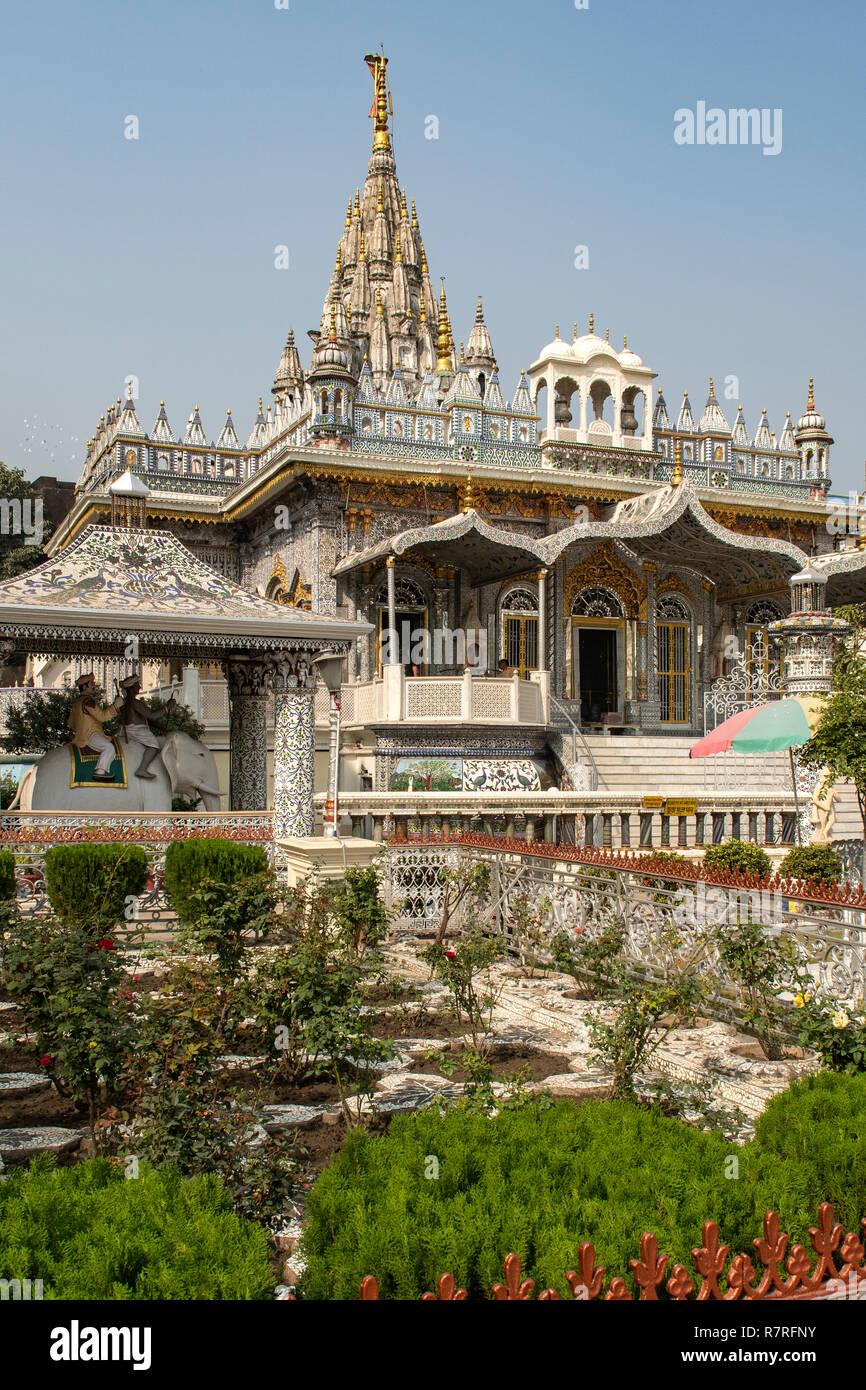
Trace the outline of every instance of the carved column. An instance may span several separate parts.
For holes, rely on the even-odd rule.
[[[548,619],[547,606],[547,581],[548,571],[545,567],[538,572],[538,622],[537,645],[537,666],[540,671],[547,669],[547,644],[546,640]]]
[[[313,654],[304,652],[273,659],[271,680],[274,697],[275,719],[274,758],[274,839],[313,835],[315,826],[313,804],[314,782],[315,729],[313,704],[316,676],[309,662]]]
[[[267,730],[266,713],[268,666],[266,661],[232,656],[225,664],[230,700],[230,808],[239,811],[260,811],[267,809]]]
[[[658,682],[658,664],[656,580],[658,568],[655,564],[645,563],[643,568],[646,579],[647,612],[646,633],[646,670],[647,682],[646,715],[648,722],[652,723],[660,721],[660,712]]]

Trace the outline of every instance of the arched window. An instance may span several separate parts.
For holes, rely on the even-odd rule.
[[[611,591],[601,586],[591,586],[578,593],[573,602],[571,612],[573,617],[589,617],[620,618],[624,616],[623,605],[617,596]]]
[[[766,600],[760,600],[752,604],[747,611],[745,624],[746,662],[750,681],[759,680],[767,675],[778,663],[773,657],[766,628],[784,615],[776,604]]]
[[[516,588],[506,593],[501,602],[500,647],[501,657],[524,679],[529,671],[537,670],[538,636],[538,603],[536,593],[524,588]]]
[[[396,634],[393,640],[399,644],[400,658],[410,675],[413,664],[423,669],[427,666],[427,659],[413,662],[413,652],[418,655],[419,644],[424,642],[423,634],[427,633],[427,598],[421,586],[402,575],[396,575],[395,580],[395,612]],[[381,670],[382,660],[382,638],[388,627],[388,589],[386,581],[378,590],[376,601],[378,617],[377,666]]]
[[[657,608],[657,663],[661,721],[668,723],[688,722],[689,717],[689,694],[691,667],[691,616],[686,604],[673,595],[665,595],[659,601]]]

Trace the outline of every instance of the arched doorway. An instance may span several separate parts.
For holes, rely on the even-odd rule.
[[[580,701],[580,714],[582,723],[600,723],[605,713],[615,712],[622,709],[622,680],[624,669],[624,644],[625,616],[622,602],[615,593],[606,587],[595,585],[583,589],[575,598],[571,608],[572,646],[572,698]]]

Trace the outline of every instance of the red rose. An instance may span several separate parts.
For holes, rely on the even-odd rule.
[[[582,927],[576,927],[574,930],[576,934],[580,934],[584,931]]]
[[[40,1066],[49,1066],[52,1061],[52,1057],[47,1054],[40,1059]]]
[[[114,950],[116,949],[114,941],[109,938],[104,938],[96,943],[96,948],[106,950]]]
[[[453,951],[446,951],[446,958],[453,961],[456,957],[456,953]]]

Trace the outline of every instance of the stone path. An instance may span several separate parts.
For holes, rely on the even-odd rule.
[[[0,1129],[0,1159],[4,1164],[26,1162],[39,1154],[51,1154],[58,1155],[75,1149],[84,1137],[83,1131],[51,1126],[13,1129]]]

